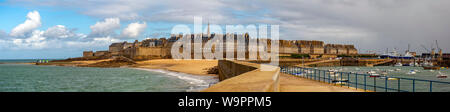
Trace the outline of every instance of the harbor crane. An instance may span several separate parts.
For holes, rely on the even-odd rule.
[[[425,49],[427,52],[432,52],[430,50],[425,47],[425,46],[421,44],[421,47]]]
[[[438,59],[441,59],[443,54],[442,53],[442,49],[439,47],[437,39],[435,42],[436,42],[436,46],[438,50]]]
[[[436,39],[435,43],[436,41],[436,46],[439,51],[443,50],[439,47],[438,42]]]

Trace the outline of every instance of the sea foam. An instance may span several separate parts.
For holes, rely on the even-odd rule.
[[[213,84],[217,83],[218,81],[218,80],[217,76],[201,76],[189,74],[184,73],[176,72],[160,69],[156,69],[138,68],[133,68],[135,69],[142,70],[146,71],[155,72],[161,73],[169,76],[178,78],[182,80],[186,81],[195,86],[191,86],[188,90],[185,91],[189,92],[197,92],[207,88]]]

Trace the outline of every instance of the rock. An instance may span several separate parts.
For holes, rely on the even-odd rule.
[[[218,74],[219,72],[218,66],[213,66],[215,67],[209,68],[207,69],[207,73],[210,74]]]

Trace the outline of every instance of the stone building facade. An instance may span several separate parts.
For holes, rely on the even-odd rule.
[[[209,34],[208,36],[204,34],[196,34],[186,35],[176,34],[172,34],[169,39],[163,38],[155,39],[157,38],[145,39],[140,42],[137,40],[132,43],[125,42],[115,43],[111,44],[108,51],[96,51],[98,52],[87,51],[83,52],[83,57],[94,56],[124,56],[133,59],[137,60],[141,60],[161,58],[171,58],[171,48],[173,44],[178,40],[184,38],[190,38],[193,40],[201,38],[201,43],[196,43],[192,40],[191,47],[192,58],[196,55],[204,57],[203,54],[204,50],[213,50],[209,48],[203,49],[203,46],[210,40],[215,37],[223,39],[223,44],[224,58],[229,54],[233,54],[237,59],[237,51],[245,50],[245,57],[248,58],[250,49],[249,44],[249,38],[248,34],[229,34],[221,35]],[[312,40],[279,40],[279,51],[280,55],[301,54],[308,54],[320,57],[326,56],[327,57],[333,57],[333,55],[343,55],[341,54],[350,55],[357,54],[358,52],[356,48],[352,45],[332,44],[326,44],[322,41]],[[245,38],[244,44],[240,44],[240,46],[236,43],[238,38]],[[198,51],[194,51],[194,45],[199,45],[202,44],[202,50]],[[226,45],[231,45],[234,44],[234,49],[226,49]],[[228,39],[235,39],[234,43],[229,43]],[[266,44],[270,47],[272,40],[267,40],[268,44]],[[255,46],[250,48],[256,48]],[[182,48],[180,48],[180,49],[182,53]],[[270,48],[265,49],[269,50]]]

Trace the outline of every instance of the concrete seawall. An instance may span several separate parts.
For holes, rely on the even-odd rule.
[[[218,66],[219,64],[219,76],[220,82],[202,91],[204,92],[279,92],[279,82],[280,68],[275,66],[265,65],[240,61],[220,60]],[[261,68],[262,66],[272,68],[274,69],[271,71],[262,71]]]

